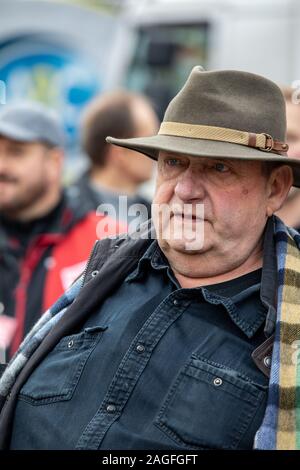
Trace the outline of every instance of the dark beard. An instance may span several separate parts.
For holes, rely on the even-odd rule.
[[[34,204],[48,192],[48,188],[47,184],[38,183],[39,184],[31,188],[25,192],[22,196],[18,195],[15,199],[8,203],[2,205],[0,201],[0,213],[4,215],[5,217],[13,219],[17,219],[19,214]]]

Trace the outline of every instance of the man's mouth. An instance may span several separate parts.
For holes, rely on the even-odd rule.
[[[9,190],[15,186],[15,183],[6,181],[0,181],[0,188],[1,192],[4,191],[5,191]]]
[[[175,212],[174,211],[173,216],[184,221],[189,222],[191,221],[196,222],[205,221],[205,219],[194,214],[189,214],[177,212]]]
[[[0,176],[0,184],[12,184],[16,183],[16,180],[12,179],[2,178]]]

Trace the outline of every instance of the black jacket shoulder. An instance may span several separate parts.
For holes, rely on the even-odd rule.
[[[124,234],[114,237],[110,237],[96,241],[85,270],[83,281],[83,286],[103,268],[108,264],[114,264],[115,261],[121,258],[124,260],[124,264],[126,264],[126,259],[135,259],[138,261],[156,236],[151,218],[149,220],[142,224],[139,231],[132,234]]]

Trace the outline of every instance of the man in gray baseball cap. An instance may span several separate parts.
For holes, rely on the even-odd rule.
[[[61,189],[60,177],[63,160],[63,134],[62,127],[58,118],[53,111],[40,104],[27,102],[3,107],[0,113],[0,213],[10,218],[26,221],[38,218],[54,207],[60,199]]]
[[[0,362],[15,351],[25,335],[43,311],[65,288],[65,280],[77,276],[76,265],[81,266],[86,261],[90,247],[87,237],[87,231],[93,244],[96,234],[96,225],[95,214],[77,198],[70,198],[63,189],[61,178],[63,159],[63,127],[54,111],[40,104],[34,103],[23,103],[3,107],[0,114],[0,297]],[[78,236],[85,236],[85,244],[71,248],[70,238],[75,239],[75,229]],[[68,250],[62,250],[62,243],[68,243]],[[59,249],[62,254],[57,256]],[[84,228],[81,223],[85,221]]]
[[[43,282],[33,284],[32,279],[37,276],[45,278],[45,268],[42,268],[44,260],[42,256],[39,261],[38,237],[46,233],[55,232],[60,225],[59,221],[64,205],[62,194],[61,174],[63,161],[63,134],[62,125],[54,111],[41,104],[30,102],[2,106],[0,110],[0,236],[1,240],[0,267],[1,280],[0,285],[0,326],[2,334],[0,341],[0,362],[13,352],[30,326],[40,314],[43,307]],[[23,292],[28,299],[21,309],[19,300],[22,295],[19,285],[25,285]],[[28,271],[29,256],[37,256],[37,264]],[[24,272],[27,268],[29,278],[24,282]],[[30,301],[31,309],[26,306]]]

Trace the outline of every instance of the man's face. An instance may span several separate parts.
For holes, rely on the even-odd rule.
[[[267,219],[268,193],[267,177],[263,173],[261,163],[237,160],[220,160],[160,152],[158,163],[158,176],[155,196],[153,201],[154,205],[154,221],[159,244],[171,263],[176,269],[185,271],[191,277],[195,276],[207,275],[216,268],[217,262],[221,273],[229,265],[233,266],[250,256],[262,234]],[[170,213],[166,216],[160,216],[163,222],[159,225],[156,207],[161,204],[170,206]],[[182,237],[178,239],[178,233],[183,233]],[[191,227],[194,232],[194,239],[191,233]],[[210,265],[213,259],[216,264]]]
[[[36,201],[43,197],[47,192],[51,183],[51,170],[49,167],[48,149],[43,145],[39,143],[23,143],[4,138],[0,136],[0,212],[10,215],[21,211],[28,208]]]
[[[300,158],[300,104],[295,104],[290,101],[286,102],[287,124],[287,142],[289,146],[288,155],[292,157]]]

